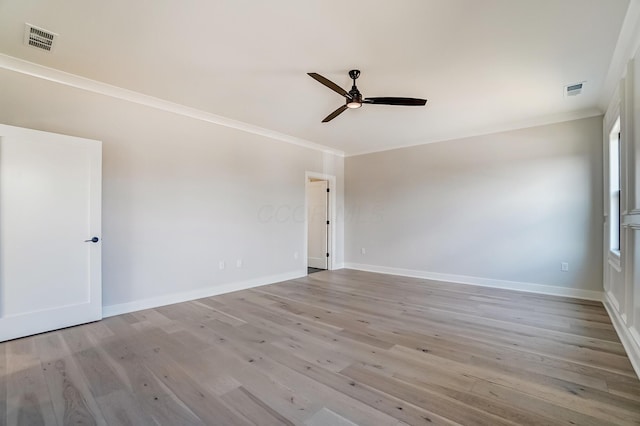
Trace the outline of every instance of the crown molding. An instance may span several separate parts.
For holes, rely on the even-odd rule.
[[[83,77],[0,53],[0,68],[75,88],[134,103],[195,119],[235,129],[291,144],[342,157],[346,156],[344,152],[313,142],[261,127],[169,101]]]
[[[0,54],[0,68],[94,93],[138,104],[202,121],[235,129],[291,144],[342,157],[350,157],[405,148],[427,144],[443,142],[551,124],[602,115],[601,111],[595,108],[558,114],[515,123],[499,125],[474,131],[461,133],[400,146],[388,147],[352,153],[348,153],[317,143],[244,122],[236,120],[144,94],[41,65],[4,54]],[[640,13],[640,0],[631,0],[639,5],[638,9]]]
[[[605,111],[621,79],[625,75],[627,63],[640,48],[640,0],[631,0],[629,4],[609,67],[603,86],[598,104],[601,109]]]
[[[357,152],[355,153],[347,153],[345,157],[351,157],[413,147],[435,143],[445,142],[500,133],[510,131],[520,130],[547,125],[600,116],[604,115],[599,109],[594,108],[587,109],[540,117],[524,121],[507,124],[503,124],[456,134],[443,138],[435,138],[432,140],[425,140],[418,142],[404,145]]]

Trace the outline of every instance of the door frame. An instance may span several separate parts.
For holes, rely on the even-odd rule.
[[[327,270],[333,270],[335,266],[334,258],[336,251],[336,229],[335,225],[337,216],[336,211],[336,176],[317,172],[306,171],[304,185],[305,196],[304,213],[304,241],[303,260],[306,269],[308,266],[308,234],[309,230],[308,215],[308,210],[309,198],[307,190],[307,183],[314,179],[324,180],[328,182],[329,194],[328,200],[329,220],[330,221],[329,228],[327,233],[328,237],[328,244],[329,256],[327,264]]]

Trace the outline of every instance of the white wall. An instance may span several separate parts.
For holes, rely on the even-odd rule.
[[[347,207],[346,262],[349,267],[482,284],[599,298],[602,288],[602,154],[601,149],[602,117],[596,117],[557,124],[346,158],[346,191]],[[561,262],[569,262],[569,272],[561,272]]]
[[[186,299],[306,274],[304,238],[305,171],[338,175],[337,204],[342,209],[343,158],[256,135],[0,69],[0,123],[95,139],[103,141],[103,298],[107,314]],[[338,223],[338,247],[342,246],[343,226]],[[335,253],[337,263],[342,263],[342,249]],[[226,269],[218,270],[220,260],[226,261]],[[243,259],[242,269],[236,267],[236,259]]]

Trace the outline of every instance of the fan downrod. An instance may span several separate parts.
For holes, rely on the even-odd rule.
[[[359,108],[362,106],[362,102],[363,98],[361,94],[356,85],[356,80],[360,74],[360,70],[350,70],[349,75],[353,81],[353,86],[349,92],[350,98],[346,100],[346,107],[353,109]]]
[[[427,103],[426,99],[399,97],[380,97],[364,98],[356,86],[356,80],[360,75],[360,70],[354,69],[348,72],[349,77],[353,80],[353,85],[350,91],[347,91],[325,77],[317,73],[306,73],[311,77],[323,85],[345,98],[345,103],[321,121],[324,123],[329,122],[348,109],[354,109],[359,108],[364,104],[390,105],[407,106],[423,106]]]

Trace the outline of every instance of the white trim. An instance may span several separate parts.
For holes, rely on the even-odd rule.
[[[317,172],[305,171],[305,193],[304,216],[304,247],[303,258],[305,269],[308,265],[308,201],[307,184],[312,178],[315,179],[327,180],[329,189],[330,234],[328,250],[330,254],[327,264],[328,270],[335,270],[334,260],[336,251],[336,242],[337,206],[336,202],[337,184],[336,176]]]
[[[346,262],[344,266],[348,269],[402,276],[457,283],[496,288],[513,290],[533,293],[577,298],[589,300],[603,301],[603,292],[546,285],[540,284],[511,281],[460,275],[448,274],[433,272],[372,265],[358,264]]]
[[[617,89],[614,92],[611,99],[608,107],[604,115],[603,124],[603,133],[604,143],[607,144],[607,149],[610,141],[610,135],[612,131],[614,126],[619,119],[622,120],[621,113],[621,99],[620,88],[621,84],[619,84]]]
[[[237,282],[229,283],[183,292],[168,294],[151,298],[138,300],[126,303],[103,306],[103,317],[108,317],[167,305],[189,301],[252,288],[300,278],[307,275],[306,266],[304,270],[299,270]]]
[[[4,54],[0,54],[0,69],[5,69],[60,84],[114,98],[199,120],[263,136],[272,139],[339,156],[344,157],[344,152],[316,143],[250,124],[172,102],[108,84],[33,63]]]
[[[624,20],[619,35],[600,96],[598,104],[604,111],[607,107],[609,101],[612,97],[621,78],[625,75],[627,63],[634,55],[640,46],[640,0],[631,0]]]
[[[426,140],[414,143],[390,147],[385,147],[371,150],[367,150],[354,153],[346,153],[345,157],[351,157],[413,147],[435,143],[445,142],[473,137],[482,136],[542,126],[577,120],[595,117],[603,115],[602,111],[596,108],[592,108],[583,110],[574,111],[531,119],[514,123],[490,126],[490,127],[473,131],[462,132],[441,138],[436,138],[432,140]]]
[[[637,375],[640,379],[640,337],[634,327],[628,328],[616,309],[612,306],[613,302],[609,299],[610,295],[608,293],[604,295],[603,303],[615,329],[626,351],[628,357]]]
[[[621,273],[622,272],[620,259],[620,254],[616,255],[616,254],[610,251],[608,255],[607,262],[609,266],[610,266],[619,273]]]
[[[606,292],[605,290],[605,297],[607,297],[609,302],[613,305],[614,309],[618,312],[620,311],[620,303],[615,295],[611,290],[607,290]]]
[[[622,226],[636,230],[640,228],[640,216],[639,211],[635,210],[630,214],[628,214],[624,216]]]
[[[204,111],[105,83],[27,61],[4,54],[0,54],[0,68],[98,94],[138,104],[195,119],[263,136],[272,139],[342,157],[362,155],[372,153],[460,139],[534,127],[598,116],[603,114],[600,109],[594,108],[529,119],[522,121],[491,126],[483,129],[455,134],[415,143],[347,154],[343,151],[310,141],[265,128]]]

